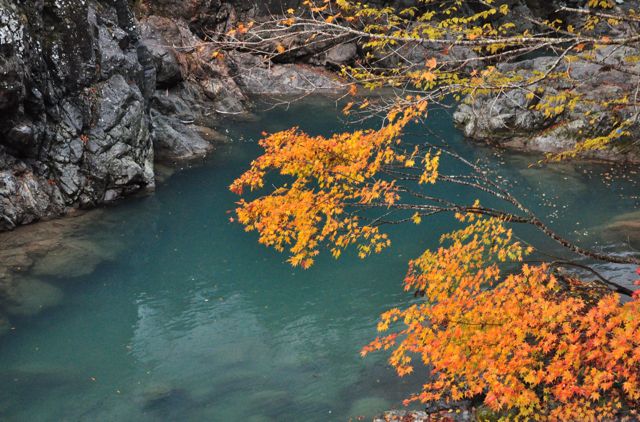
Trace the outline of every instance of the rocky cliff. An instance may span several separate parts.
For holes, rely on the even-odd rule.
[[[155,70],[148,50],[141,42],[130,11],[125,2],[71,1],[67,0],[19,2],[10,0],[0,0],[0,180],[0,229],[9,229],[41,218],[62,214],[72,207],[89,207],[114,200],[135,191],[154,188],[152,143],[149,134],[149,116],[147,112],[155,86]]]
[[[202,43],[202,27],[225,29],[240,17],[253,16],[262,9],[247,2],[195,1],[163,0],[131,3],[127,0],[0,0],[0,182],[0,231],[41,219],[62,215],[76,208],[87,208],[110,202],[134,193],[154,189],[154,155],[157,160],[187,159],[206,155],[222,137],[215,129],[225,118],[247,112],[247,94],[301,92],[322,89],[334,92],[339,87],[333,77],[290,65],[267,66],[249,55],[238,55],[233,58],[215,59],[213,48]],[[250,77],[235,77],[238,67],[254,69]],[[320,85],[304,86],[311,80],[320,81]],[[135,11],[142,13],[137,21]]]

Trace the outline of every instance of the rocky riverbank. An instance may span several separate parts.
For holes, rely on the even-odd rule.
[[[74,208],[90,208],[114,201],[137,192],[153,190],[155,186],[154,161],[166,162],[203,157],[224,137],[216,129],[227,118],[247,114],[250,104],[248,94],[293,94],[313,91],[336,92],[342,89],[335,77],[321,70],[286,64],[271,66],[248,54],[220,57],[196,34],[203,25],[232,26],[239,18],[258,13],[256,8],[236,8],[232,3],[164,1],[154,2],[136,19],[134,8],[125,0],[56,1],[22,2],[0,0],[0,129],[0,230],[12,229],[16,226],[66,214]],[[239,68],[252,70],[238,72]]]
[[[578,155],[583,158],[622,162],[640,163],[640,148],[637,143],[640,127],[634,117],[637,111],[633,105],[621,105],[613,110],[603,104],[614,104],[635,91],[637,81],[628,74],[640,74],[640,63],[628,61],[628,57],[637,57],[640,50],[629,47],[603,47],[597,51],[593,60],[581,60],[570,63],[557,63],[557,57],[540,57],[513,63],[498,64],[497,69],[502,72],[515,71],[524,81],[546,72],[550,67],[555,66],[554,71],[568,75],[560,81],[543,81],[533,84],[528,90],[514,90],[501,94],[479,96],[473,99],[469,98],[459,106],[453,116],[456,123],[468,138],[516,150],[557,154],[575,149],[579,140],[605,136],[616,129],[616,125],[623,121],[634,121],[632,125],[625,128],[629,135],[616,139],[615,143],[604,149],[582,151]],[[559,104],[560,98],[580,98],[575,107],[563,106],[561,112],[548,115],[537,104]],[[536,95],[526,95],[534,91]]]

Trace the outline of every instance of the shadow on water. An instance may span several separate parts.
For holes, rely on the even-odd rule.
[[[400,380],[387,365],[383,354],[361,358],[358,351],[374,337],[377,316],[386,309],[408,303],[400,285],[408,260],[436,243],[441,233],[455,228],[455,222],[444,216],[428,220],[419,226],[401,226],[390,229],[394,247],[363,262],[350,253],[337,262],[323,254],[314,268],[304,271],[287,266],[284,257],[257,244],[255,235],[230,222],[227,212],[237,199],[226,188],[259,152],[256,142],[262,131],[272,132],[296,125],[312,133],[325,134],[344,129],[333,105],[314,102],[263,113],[261,120],[230,125],[229,134],[237,143],[220,146],[215,155],[201,166],[177,173],[161,183],[155,195],[129,200],[112,209],[90,213],[71,227],[38,225],[15,232],[13,243],[2,242],[1,261],[15,263],[9,270],[19,278],[36,280],[22,285],[15,297],[39,297],[30,308],[40,312],[3,308],[10,321],[7,334],[0,338],[0,419],[12,421],[95,420],[245,420],[249,421],[338,420],[372,415],[386,409],[401,406],[402,399],[419,388],[424,371]],[[622,168],[597,165],[565,165],[529,168],[536,158],[499,152],[464,142],[445,114],[434,114],[429,121],[429,128],[442,135],[449,146],[470,159],[481,161],[561,233],[587,244],[628,252],[630,243],[619,236],[638,220],[636,215],[621,215],[638,208],[637,176]],[[556,246],[526,229],[517,233],[555,253],[563,253]],[[408,142],[422,142],[426,131],[414,126],[407,135]],[[457,198],[474,198],[475,192],[450,189],[441,193]],[[624,278],[625,269],[613,267],[607,270]]]

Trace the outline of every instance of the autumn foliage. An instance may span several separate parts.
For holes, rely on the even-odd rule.
[[[378,338],[363,349],[363,355],[376,350],[392,350],[390,362],[401,376],[414,371],[416,358],[430,372],[423,390],[406,401],[426,402],[443,399],[447,401],[481,397],[489,407],[523,417],[533,416],[557,419],[582,419],[613,416],[619,412],[640,405],[640,301],[634,300],[621,305],[617,293],[570,278],[558,279],[546,265],[530,266],[521,263],[532,248],[515,242],[503,216],[486,216],[477,202],[455,216],[467,227],[442,237],[443,246],[412,261],[403,288],[424,298],[404,309],[393,309],[383,314],[377,329],[391,333]],[[236,218],[250,231],[258,231],[260,243],[290,252],[290,264],[309,267],[324,245],[337,258],[346,247],[355,244],[362,258],[391,245],[388,237],[375,222],[359,216],[358,209],[373,207],[419,210],[406,220],[418,224],[425,209],[401,202],[404,187],[381,176],[385,168],[408,168],[418,172],[417,184],[424,187],[439,181],[439,154],[430,152],[422,156],[402,151],[400,140],[402,128],[422,110],[411,109],[391,115],[389,124],[379,130],[358,131],[329,137],[311,136],[295,128],[265,137],[260,144],[266,150],[231,187],[235,193],[263,189],[269,173],[277,173],[288,180],[266,195],[250,200],[240,199]]]
[[[260,242],[281,252],[288,247],[291,254],[290,263],[308,269],[323,244],[328,245],[335,257],[339,257],[344,248],[356,244],[362,258],[373,252],[379,252],[390,244],[387,235],[381,232],[377,226],[363,223],[359,215],[347,212],[348,206],[394,205],[399,198],[399,190],[393,180],[374,179],[382,170],[383,166],[414,166],[417,156],[398,151],[400,133],[407,123],[426,108],[426,101],[416,107],[390,114],[388,124],[380,130],[367,130],[333,135],[329,138],[308,135],[295,128],[266,137],[259,142],[265,153],[254,161],[250,169],[232,184],[231,191],[241,195],[246,188],[253,190],[264,187],[266,173],[273,170],[292,180],[269,194],[249,202],[242,199],[237,210],[237,218],[249,231],[258,230]],[[421,183],[434,182],[437,177],[438,155],[421,157],[424,167]]]
[[[412,7],[400,10],[377,8],[363,2],[337,1],[310,2],[307,16],[292,9],[271,27],[265,24],[233,30],[231,46],[277,55],[285,54],[290,47],[281,43],[290,29],[309,34],[308,43],[344,37],[359,37],[366,52],[365,60],[341,70],[352,86],[344,114],[369,112],[385,116],[381,129],[314,137],[295,128],[266,136],[259,142],[264,152],[230,187],[239,196],[236,218],[249,231],[257,231],[260,243],[288,253],[291,265],[309,268],[324,247],[337,259],[347,247],[355,247],[361,259],[392,245],[384,228],[387,223],[421,224],[425,217],[445,212],[453,213],[463,228],[442,236],[440,247],[411,261],[403,288],[417,297],[408,306],[384,312],[377,328],[383,334],[363,349],[363,355],[380,350],[390,351],[390,362],[401,376],[414,371],[425,371],[425,385],[406,402],[454,401],[477,398],[504,417],[561,420],[608,419],[640,408],[640,300],[627,288],[617,285],[617,291],[631,297],[622,303],[613,283],[586,282],[557,273],[552,265],[532,265],[524,262],[533,249],[515,240],[509,225],[519,223],[532,225],[574,254],[607,261],[608,255],[586,250],[559,236],[477,166],[450,152],[427,144],[405,146],[400,139],[408,123],[427,116],[427,104],[474,95],[519,90],[550,120],[585,99],[563,92],[543,100],[535,86],[544,81],[562,81],[567,72],[555,72],[559,61],[590,60],[603,45],[627,45],[629,38],[601,36],[598,27],[640,21],[635,13],[614,20],[611,1],[589,1],[590,12],[574,11],[585,18],[579,28],[559,21],[536,23],[545,30],[538,34],[516,32],[512,23],[496,18],[510,15],[509,7],[492,0],[478,2],[485,8],[464,15],[463,1],[439,2],[423,0],[425,8]],[[491,63],[553,48],[559,59],[548,71],[523,77]],[[506,203],[511,211],[439,197],[429,189],[440,182],[476,189]],[[395,67],[375,67],[376,58],[397,52],[404,43],[429,45],[439,58],[427,57],[423,63],[400,63]],[[611,134],[583,140],[576,148],[600,149],[624,135],[630,123],[620,120]],[[375,104],[357,96],[356,85],[371,89],[392,87],[397,96]],[[476,173],[454,176],[440,169],[444,157],[457,159]],[[471,48],[477,54],[461,60],[449,55],[450,47]],[[609,262],[639,263],[637,257],[617,257]],[[365,211],[374,209],[382,212],[376,216]],[[622,106],[632,105],[625,96]]]
[[[431,372],[423,390],[406,401],[460,400],[481,396],[491,409],[511,411],[512,416],[578,420],[615,417],[621,409],[636,409],[640,404],[640,302],[634,301],[621,305],[617,294],[601,291],[596,300],[592,291],[585,297],[583,283],[577,280],[558,280],[546,266],[522,265],[518,271],[504,274],[504,262],[519,262],[528,251],[512,239],[512,233],[498,220],[459,215],[459,220],[469,223],[465,229],[443,236],[444,245],[435,252],[429,251],[411,262],[404,284],[406,291],[423,291],[425,299],[404,309],[392,309],[382,315],[378,330],[386,331],[397,328],[393,333],[376,339],[363,350],[363,354],[382,349],[393,349],[390,361],[401,376],[414,370],[413,359],[419,359]]]

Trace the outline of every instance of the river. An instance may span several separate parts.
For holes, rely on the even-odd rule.
[[[363,261],[350,254],[336,261],[324,254],[316,265],[306,272],[286,265],[285,257],[258,244],[255,236],[228,220],[236,198],[227,187],[260,152],[256,142],[262,131],[271,132],[297,125],[312,133],[325,135],[344,128],[331,101],[311,101],[260,113],[257,121],[229,123],[227,129],[235,142],[219,146],[215,153],[201,165],[192,165],[159,184],[156,194],[125,201],[87,219],[78,236],[105,251],[104,259],[83,271],[82,262],[74,262],[72,272],[65,262],[31,271],[40,283],[33,294],[52,295],[43,285],[55,287],[56,304],[35,315],[17,312],[11,319],[12,329],[0,339],[0,419],[7,421],[344,421],[402,406],[400,401],[419,388],[423,371],[401,380],[386,364],[384,354],[359,357],[360,348],[375,337],[376,317],[386,309],[407,303],[412,297],[402,291],[401,283],[408,259],[437,244],[439,235],[455,226],[447,216],[425,220],[420,226],[409,225],[392,228],[393,248]],[[637,173],[631,168],[589,164],[562,164],[531,168],[537,157],[496,151],[464,141],[446,113],[437,113],[428,120],[427,127],[442,136],[452,149],[495,170],[496,177],[511,185],[511,190],[561,233],[586,245],[624,253],[638,247],[637,234],[606,232],[602,228],[621,215],[636,210],[640,204]],[[601,264],[599,268],[629,286],[633,268]],[[526,229],[520,235],[557,255],[563,250]],[[428,136],[423,127],[412,127],[406,138],[418,141]],[[474,193],[449,189],[443,193],[453,198]]]

